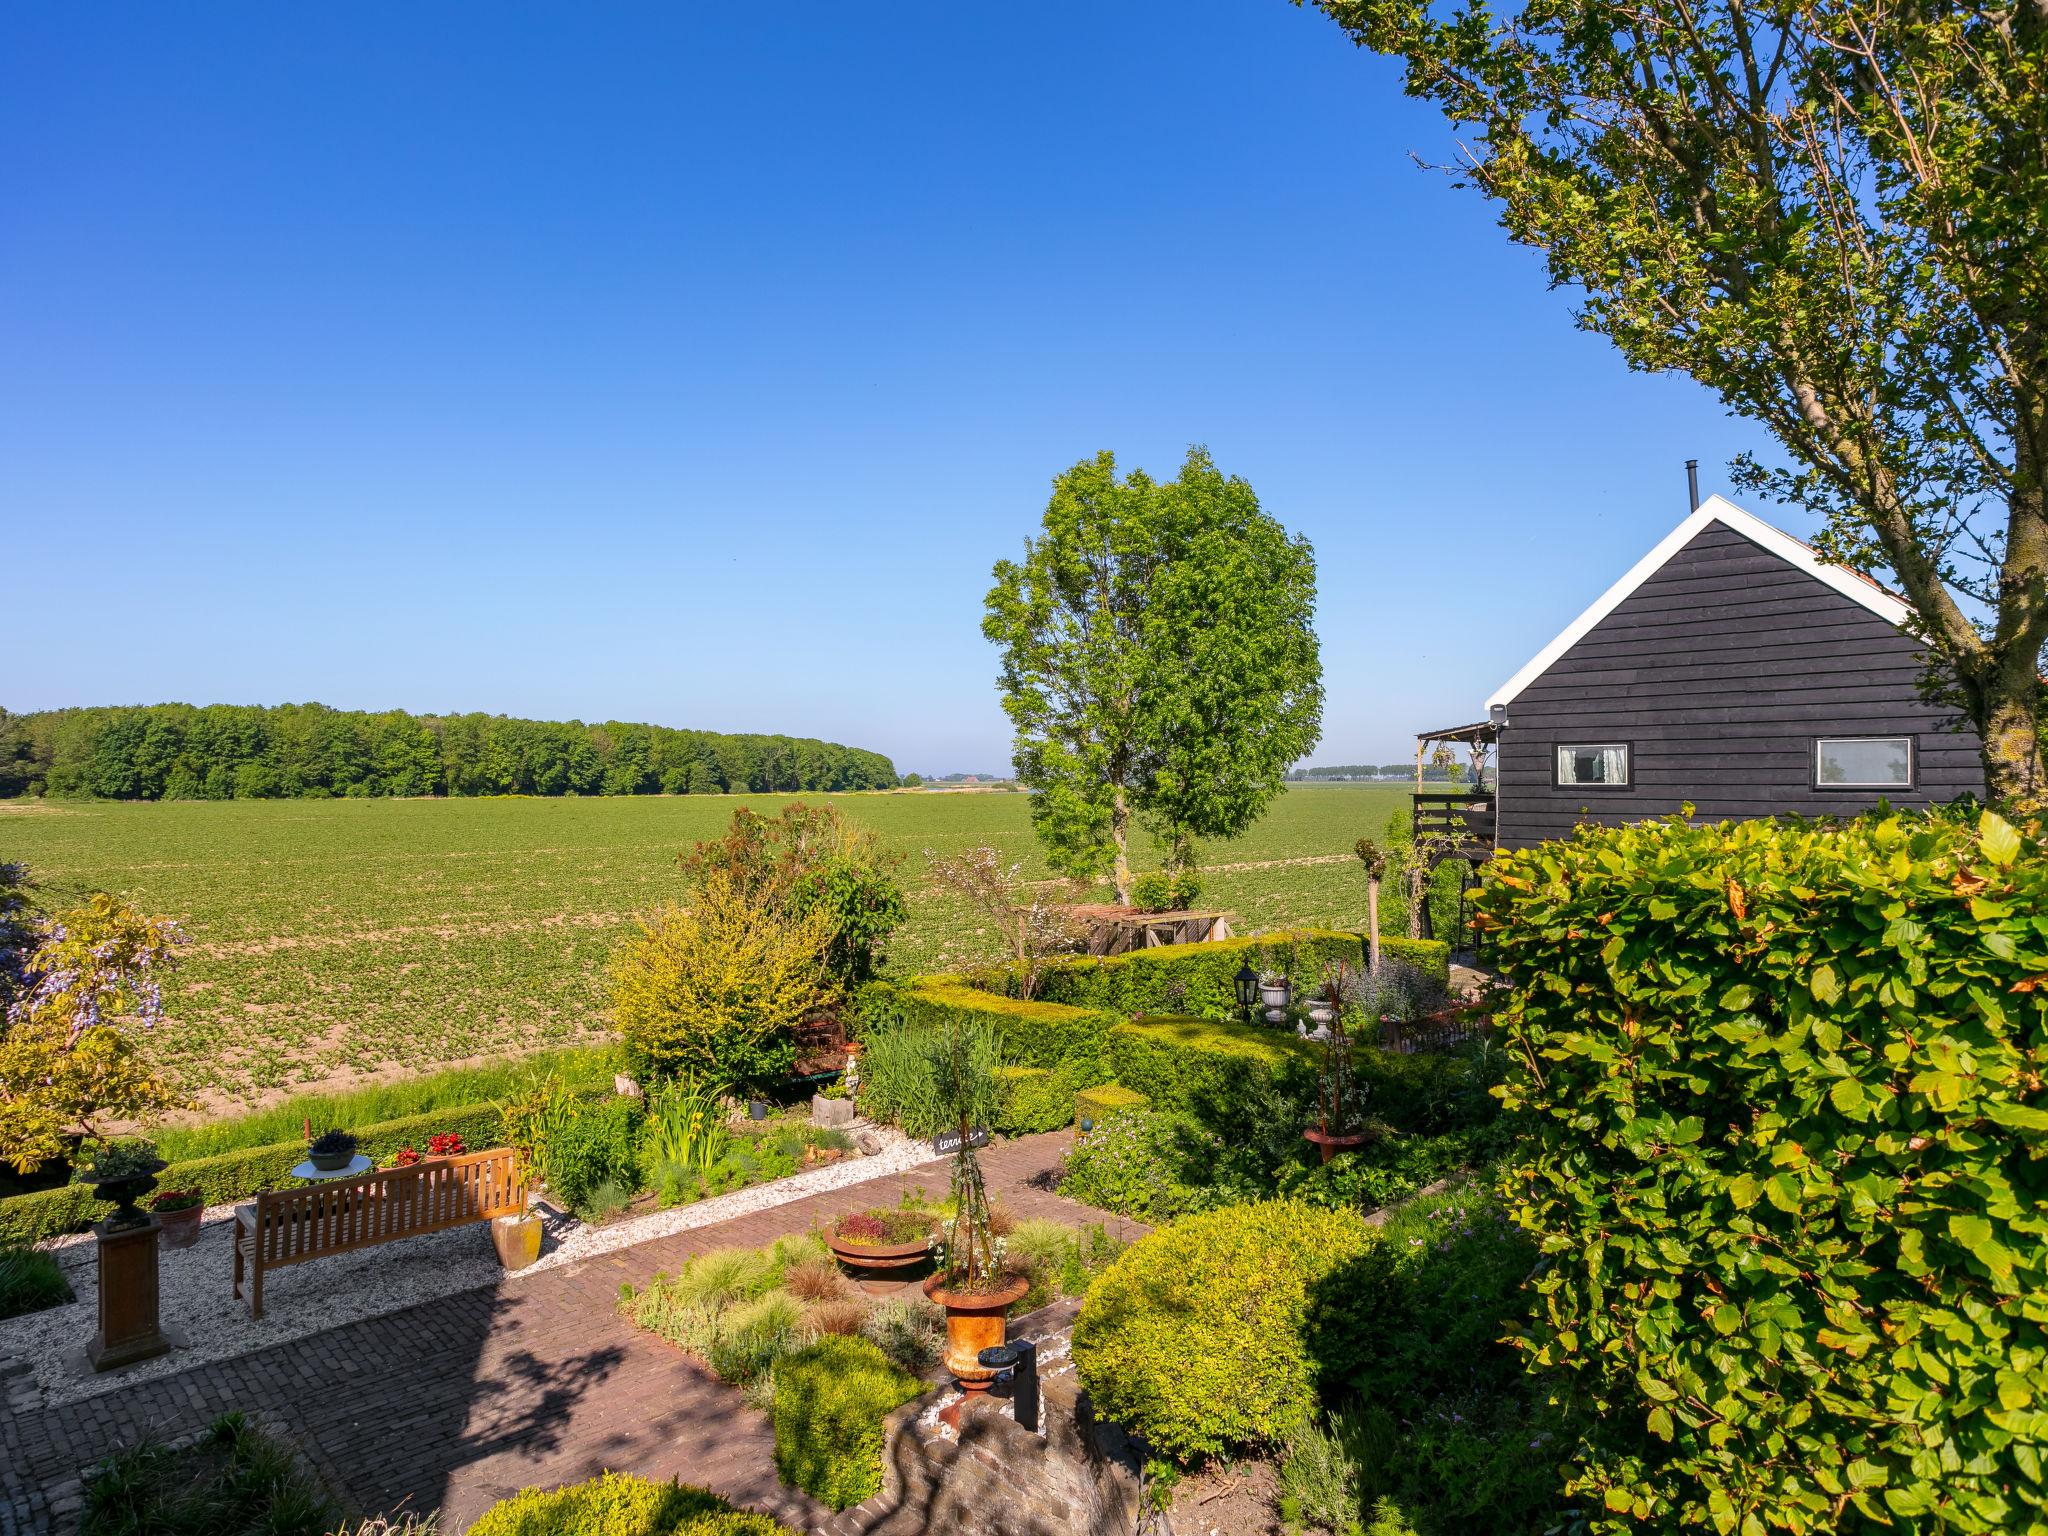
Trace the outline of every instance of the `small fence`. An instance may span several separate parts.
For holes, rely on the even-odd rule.
[[[1381,1020],[1375,1042],[1379,1049],[1396,1054],[1444,1053],[1490,1036],[1494,1030],[1490,1018],[1476,1009],[1460,1008],[1408,1021]]]

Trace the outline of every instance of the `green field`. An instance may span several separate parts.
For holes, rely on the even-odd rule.
[[[602,1029],[604,959],[636,912],[681,895],[676,853],[723,828],[737,803],[772,810],[777,797],[686,797],[178,802],[0,802],[0,860],[28,864],[45,907],[103,888],[184,923],[193,942],[167,998],[170,1018],[150,1046],[193,1093],[214,1104],[256,1101],[287,1087],[426,1069],[582,1039]],[[1380,835],[1407,792],[1393,785],[1293,787],[1243,839],[1205,848],[1205,904],[1233,910],[1243,931],[1307,922],[1361,924],[1363,883],[1348,848],[1360,834]],[[902,852],[913,917],[892,950],[892,970],[944,969],[993,954],[991,936],[926,884],[923,853],[988,843],[1023,861],[1030,878],[1045,876],[1021,794],[895,794],[825,796]]]

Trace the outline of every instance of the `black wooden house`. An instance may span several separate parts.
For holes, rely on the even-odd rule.
[[[1459,829],[1470,857],[1491,846],[1520,847],[1567,834],[1580,821],[1616,823],[1669,814],[1689,802],[1701,820],[1853,813],[1883,800],[1900,807],[1941,803],[1984,788],[1977,736],[1946,707],[1924,699],[1925,650],[1904,628],[1910,613],[1904,601],[1858,573],[1825,562],[1809,546],[1720,498],[1709,498],[1488,700],[1488,721],[1423,737],[1493,749],[1492,794],[1460,800],[1417,793],[1417,829]]]

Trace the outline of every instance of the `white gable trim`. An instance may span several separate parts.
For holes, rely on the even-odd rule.
[[[1488,699],[1488,708],[1507,705],[1711,523],[1720,523],[1810,575],[1847,598],[1896,626],[1903,626],[1912,613],[1908,603],[1845,568],[1824,562],[1810,547],[1715,494],[1679,524],[1617,582]]]

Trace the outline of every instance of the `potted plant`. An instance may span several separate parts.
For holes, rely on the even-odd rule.
[[[1339,1151],[1350,1150],[1365,1144],[1371,1138],[1355,1124],[1355,1110],[1360,1091],[1351,1074],[1350,1047],[1343,1020],[1343,1007],[1350,984],[1350,974],[1340,963],[1325,976],[1323,996],[1331,1020],[1326,1028],[1319,1084],[1317,1123],[1303,1132],[1304,1138],[1317,1147],[1322,1161],[1327,1163]]]
[[[180,1249],[192,1247],[199,1236],[205,1197],[197,1190],[172,1190],[158,1193],[151,1203],[151,1210],[162,1224],[160,1241],[163,1245]]]
[[[930,1258],[934,1240],[931,1215],[921,1210],[878,1207],[840,1217],[827,1233],[827,1245],[841,1264],[852,1270],[887,1271],[911,1267]]]
[[[980,1363],[981,1352],[1005,1342],[1008,1310],[1029,1288],[1028,1278],[1003,1271],[1003,1252],[992,1231],[990,1211],[974,1141],[974,1127],[990,1124],[998,1108],[994,1074],[995,1047],[993,1034],[985,1030],[973,1040],[957,1021],[945,1033],[934,1037],[929,1048],[938,1098],[957,1123],[958,1139],[952,1173],[954,1215],[935,1257],[940,1268],[922,1285],[925,1296],[946,1310],[947,1332],[943,1362],[964,1392],[986,1392],[996,1372]]]
[[[135,1139],[100,1144],[88,1169],[77,1177],[79,1182],[93,1186],[99,1199],[114,1203],[117,1208],[105,1219],[108,1231],[145,1225],[152,1218],[135,1205],[154,1188],[156,1177],[167,1165],[150,1141]]]
[[[530,1190],[525,1211],[520,1213],[498,1216],[491,1224],[492,1241],[501,1265],[505,1270],[520,1270],[534,1263],[539,1257],[545,1232],[543,1214],[537,1203],[537,1195]],[[530,1171],[529,1153],[515,1146],[513,1150],[515,1179],[524,1179]]]
[[[337,1172],[347,1167],[357,1153],[358,1141],[351,1133],[337,1129],[330,1129],[312,1140],[308,1147],[308,1160],[314,1169],[321,1172]]]

